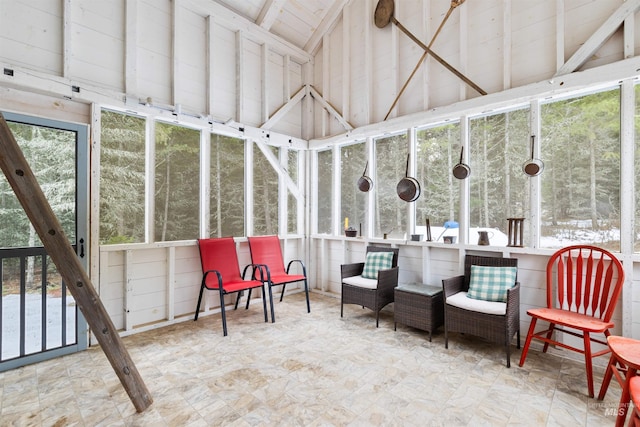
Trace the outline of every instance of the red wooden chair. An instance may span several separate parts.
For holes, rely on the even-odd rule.
[[[634,406],[629,423],[629,427],[640,427],[640,377],[634,377],[630,379],[630,396]]]
[[[285,271],[280,241],[277,235],[271,236],[266,236],[248,237],[248,240],[253,264],[266,266],[266,277],[264,281],[268,283],[269,296],[271,305],[271,314],[272,322],[275,322],[272,289],[275,286],[282,286],[282,292],[280,298],[281,302],[285,293],[286,284],[303,281],[306,297],[307,311],[309,314],[310,310],[308,284],[305,264],[299,259],[290,261]],[[291,265],[295,263],[299,264],[302,270],[302,274],[290,274]]]
[[[544,342],[543,352],[547,351],[549,344],[554,345],[584,354],[585,359],[589,396],[594,397],[592,358],[608,353],[609,347],[593,353],[591,349],[591,341],[607,346],[606,341],[595,338],[590,334],[603,334],[608,337],[614,325],[611,319],[619,297],[624,279],[624,273],[621,262],[607,250],[587,245],[576,245],[561,249],[552,255],[547,264],[547,308],[528,309],[527,313],[532,317],[519,365],[524,365],[531,341],[535,338]],[[554,331],[566,333],[583,339],[583,348],[577,348],[559,340],[557,335],[553,336]],[[538,320],[549,322],[548,328],[538,332],[534,332]]]
[[[245,267],[242,276],[240,272],[234,239],[230,237],[218,238],[199,239],[198,243],[200,254],[203,274],[194,321],[197,321],[204,289],[219,291],[221,312],[224,336],[227,336],[226,318],[224,297],[229,294],[242,292],[248,289],[248,299],[250,299],[252,288],[263,288],[263,281],[254,279],[259,272],[259,278],[263,278],[263,269],[257,266],[249,265]],[[265,322],[268,322],[265,292],[262,293]],[[243,280],[248,268],[252,268],[252,280]],[[234,309],[236,309],[241,295],[238,295]]]

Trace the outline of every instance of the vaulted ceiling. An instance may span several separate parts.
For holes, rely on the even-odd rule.
[[[321,44],[322,36],[331,29],[340,16],[342,9],[351,0],[213,0],[293,45],[311,54],[315,52]]]

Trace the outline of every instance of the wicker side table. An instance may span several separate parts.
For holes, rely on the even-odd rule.
[[[442,287],[415,283],[401,284],[395,288],[394,300],[394,331],[399,323],[429,332],[429,340],[431,343],[432,332],[444,323],[444,312],[442,291]]]

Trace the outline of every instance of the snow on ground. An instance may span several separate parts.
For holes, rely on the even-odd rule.
[[[20,356],[20,295],[16,294],[2,296],[2,329],[0,337],[2,341],[2,361]],[[42,302],[41,295],[28,293],[25,299],[25,353],[29,354],[41,351],[42,331]],[[60,347],[62,343],[61,329],[62,309],[62,298],[56,297],[46,297],[46,332],[47,336],[46,349],[50,349]],[[76,306],[72,297],[68,296],[66,309],[67,331],[66,343],[72,343],[76,341],[75,336]]]

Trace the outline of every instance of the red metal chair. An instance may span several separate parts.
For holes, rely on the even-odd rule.
[[[248,289],[248,299],[250,299],[252,288],[263,288],[263,280],[255,279],[258,272],[260,279],[264,276],[263,269],[257,266],[251,265],[246,266],[241,276],[234,239],[230,237],[218,238],[199,239],[198,243],[200,254],[203,274],[194,321],[198,319],[204,289],[219,291],[221,312],[224,336],[227,336],[226,318],[224,297],[229,294],[242,292]],[[265,292],[262,293],[265,322],[268,322]],[[248,268],[252,268],[252,280],[243,280]],[[236,309],[241,295],[238,295],[234,309]],[[247,301],[247,309],[249,304]]]
[[[606,337],[610,336],[610,329],[615,326],[611,319],[619,297],[624,279],[624,273],[621,262],[608,251],[594,246],[584,245],[576,245],[561,249],[552,255],[547,264],[547,308],[528,309],[527,313],[532,317],[519,365],[524,365],[531,341],[535,338],[544,342],[543,352],[546,352],[550,344],[584,354],[589,396],[594,397],[592,358],[609,353],[609,347],[593,353],[591,347],[591,341],[607,346],[604,340],[595,338],[591,334],[602,334]],[[558,339],[558,335],[553,336],[554,331],[566,333],[583,339],[583,348],[574,347]],[[534,333],[537,320],[549,322],[548,328]]]
[[[275,234],[271,236],[266,236],[248,237],[248,240],[253,264],[258,265],[266,266],[266,277],[264,282],[268,283],[269,296],[272,322],[275,322],[272,288],[275,286],[283,286],[280,301],[282,301],[285,292],[286,284],[303,281],[306,296],[307,312],[310,313],[310,307],[308,285],[305,263],[298,259],[290,261],[285,271],[280,240]],[[299,264],[303,274],[289,274],[293,263]]]

